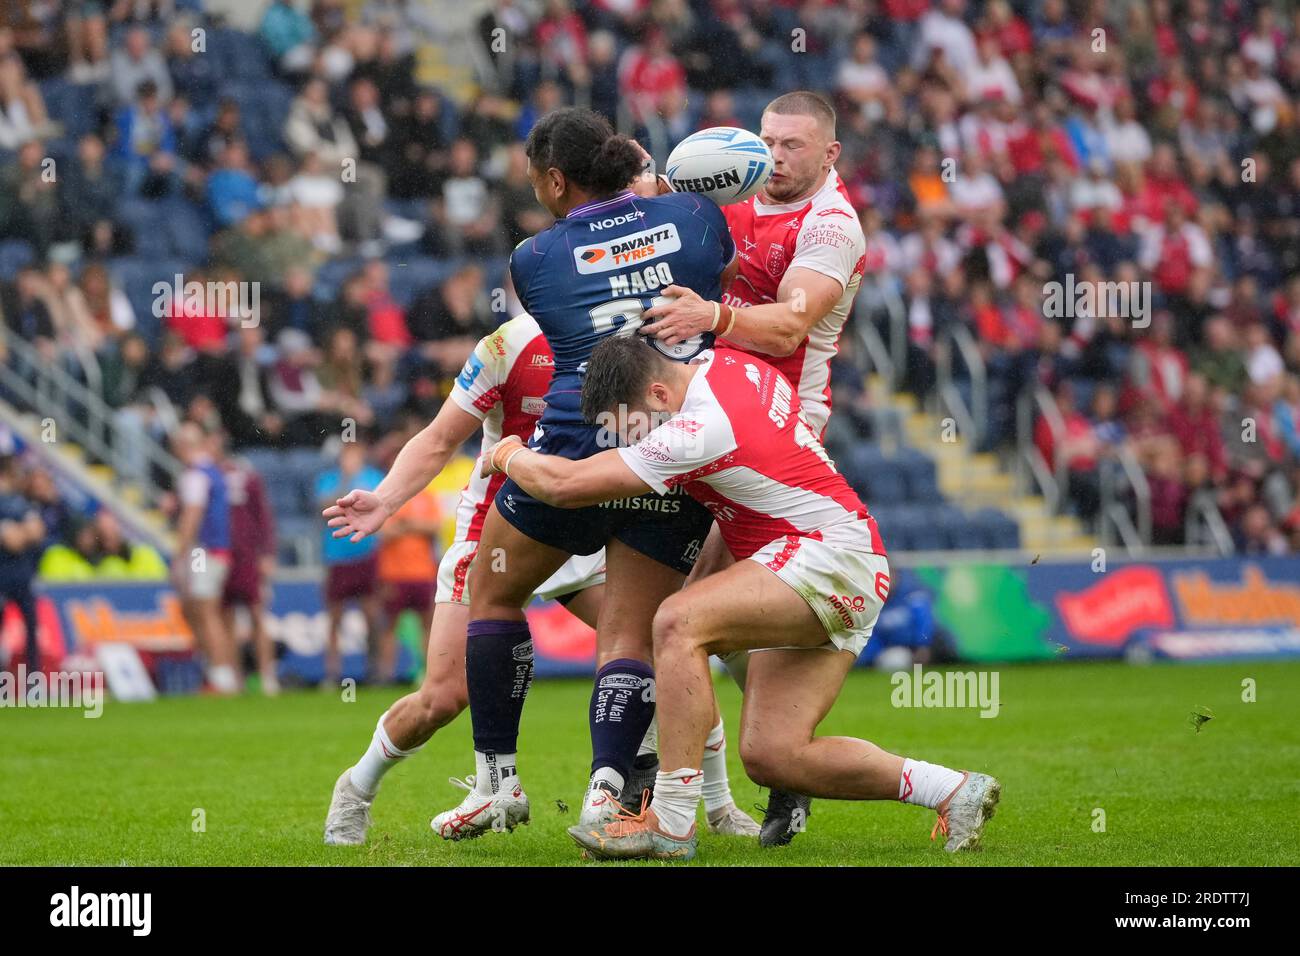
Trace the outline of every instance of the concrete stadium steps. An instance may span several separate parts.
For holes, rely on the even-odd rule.
[[[467,55],[453,60],[448,57],[448,53],[463,46],[443,47],[427,43],[417,47],[416,78],[420,84],[434,86],[461,106],[467,104],[477,93],[479,88],[473,67]]]
[[[970,453],[965,439],[957,435],[955,441],[945,441],[941,419],[920,408],[914,396],[890,392],[878,376],[872,376],[868,383],[868,391],[879,405],[891,408],[902,418],[904,436],[909,444],[935,460],[938,485],[945,497],[964,507],[995,507],[1008,514],[1019,524],[1022,548],[1028,552],[1054,554],[1090,551],[1097,543],[1074,516],[1052,514],[1043,498],[1019,493],[1013,476],[1004,470],[997,455],[990,453]]]

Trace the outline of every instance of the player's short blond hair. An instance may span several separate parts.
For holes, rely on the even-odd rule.
[[[774,113],[780,115],[803,115],[813,117],[832,142],[836,137],[836,113],[834,108],[824,96],[812,91],[802,90],[784,94],[771,101],[764,109],[764,113]]]

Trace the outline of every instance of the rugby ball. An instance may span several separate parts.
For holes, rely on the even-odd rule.
[[[667,162],[665,174],[673,190],[697,193],[706,196],[720,206],[746,200],[756,194],[770,178],[774,167],[774,162],[769,148],[758,136],[746,130],[732,127],[712,127],[698,132],[681,141],[672,152]]]
[[[714,333],[705,332],[669,346],[653,336],[641,336],[645,342],[666,357],[675,361],[688,362],[703,352],[714,347],[715,339]]]

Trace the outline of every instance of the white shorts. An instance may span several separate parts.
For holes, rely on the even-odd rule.
[[[225,583],[230,569],[228,556],[210,553],[205,556],[203,571],[195,571],[191,565],[184,566],[181,587],[183,596],[193,599],[210,599],[219,598],[223,595]]]
[[[605,582],[605,555],[603,549],[589,556],[574,555],[537,589],[535,596],[549,601]],[[440,561],[435,602],[470,604],[467,582],[468,571],[478,547],[478,541],[456,541],[448,548]]]
[[[890,568],[885,556],[832,546],[815,539],[790,535],[772,542],[748,558],[772,571],[797,592],[818,616],[833,647],[859,655],[867,645],[890,587]]]

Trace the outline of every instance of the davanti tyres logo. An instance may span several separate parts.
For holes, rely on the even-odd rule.
[[[584,262],[591,263],[596,263],[605,257],[607,251],[597,248],[591,248],[582,253],[582,258]]]

